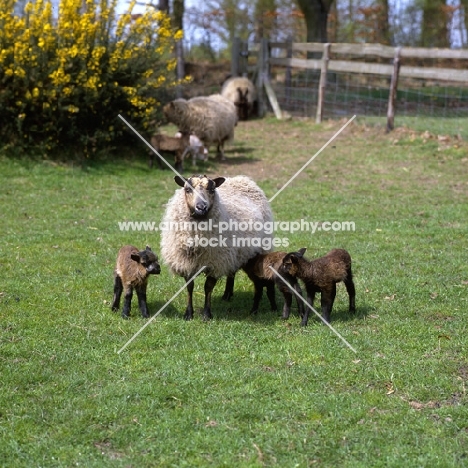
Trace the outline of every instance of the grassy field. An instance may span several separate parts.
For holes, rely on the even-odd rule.
[[[277,232],[277,236],[288,240],[291,251],[306,246],[311,259],[339,246],[351,252],[357,292],[357,316],[348,315],[345,288],[339,284],[331,325],[356,349],[356,354],[316,318],[303,329],[296,313],[286,322],[270,311],[265,297],[257,316],[249,315],[254,289],[243,272],[236,276],[235,295],[229,303],[221,302],[224,279],[215,287],[212,322],[202,322],[203,280],[196,281],[196,316],[192,322],[184,322],[185,292],[179,296],[120,354],[116,352],[145,324],[134,301],[131,320],[125,321],[111,311],[114,263],[118,249],[125,244],[150,245],[159,253],[159,233],[120,231],[118,221],[160,221],[166,202],[177,187],[169,170],[147,169],[145,149],[141,142],[118,159],[106,158],[89,164],[0,158],[1,253],[0,258],[0,467],[142,467],[146,466],[307,467],[468,467],[467,328],[468,290],[468,144],[451,134],[437,135],[420,120],[418,129],[400,128],[388,135],[378,123],[371,126],[355,121],[271,203],[277,221],[355,222],[355,231]],[[270,198],[346,121],[316,124],[309,120],[278,121],[267,119],[240,123],[225,162],[201,163],[196,171],[212,175],[250,174]],[[184,283],[163,266],[161,275],[150,278],[148,307],[154,315]]]

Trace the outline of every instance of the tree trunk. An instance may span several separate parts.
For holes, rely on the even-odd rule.
[[[159,2],[158,9],[163,12],[168,13],[169,13],[169,0],[159,0]]]
[[[327,33],[327,24],[329,11],[334,0],[296,0],[299,8],[303,14],[306,25],[306,38],[307,42],[321,42],[323,43],[328,42]]]
[[[184,0],[174,0],[173,3],[173,27],[179,30],[183,30],[183,18],[185,9],[184,6]]]
[[[276,21],[276,0],[256,0],[254,13],[255,27],[255,41],[258,42],[264,37],[274,41],[273,35],[275,31]]]
[[[378,21],[378,42],[383,43],[381,44],[389,45],[393,42],[390,37],[389,18],[389,7],[388,0],[377,0],[377,2],[379,9],[377,23]]]
[[[446,4],[446,0],[424,0],[423,7],[423,13],[421,33],[421,46],[426,47],[449,47],[449,39],[447,23],[447,13],[445,9]]]
[[[173,10],[172,25],[175,29],[183,31],[184,0],[173,0]],[[176,75],[178,80],[182,80],[185,76],[185,68],[184,49],[182,39],[176,44],[177,66],[176,71]],[[178,97],[181,97],[181,91],[182,90],[178,89]]]
[[[460,0],[460,3],[463,8],[462,12],[463,18],[463,23],[465,27],[465,29],[468,33],[468,0]],[[461,33],[462,43],[462,47],[466,47],[467,42],[466,37],[467,36],[462,34],[464,33]]]

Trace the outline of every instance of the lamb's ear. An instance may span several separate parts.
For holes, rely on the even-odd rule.
[[[150,246],[146,245],[146,246],[145,250],[150,251],[152,251]]]
[[[307,248],[302,248],[298,250],[297,254],[299,257],[303,257],[304,253],[306,252]]]
[[[217,187],[221,186],[225,181],[227,179],[223,177],[219,177],[212,180],[215,182],[215,186]]]
[[[297,253],[292,253],[290,257],[291,262],[294,263],[298,263],[298,257]]]
[[[131,259],[137,262],[138,263],[140,263],[141,260],[140,253],[132,253],[131,255]]]
[[[184,187],[186,182],[186,181],[183,177],[177,176],[175,176],[174,179],[177,185],[181,186],[179,187]]]

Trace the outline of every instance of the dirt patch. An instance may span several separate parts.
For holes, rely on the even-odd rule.
[[[95,442],[94,445],[100,452],[103,456],[107,456],[110,460],[117,460],[123,458],[124,454],[121,452],[114,449],[113,449],[112,445],[110,441],[101,441],[99,442]]]

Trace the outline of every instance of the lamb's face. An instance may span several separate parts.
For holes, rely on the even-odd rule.
[[[297,278],[299,266],[299,259],[302,259],[305,252],[307,248],[302,248],[296,252],[292,252],[287,254],[283,259],[282,263],[278,271],[280,275],[284,276],[289,275]]]
[[[178,185],[184,188],[186,204],[191,216],[195,218],[205,218],[208,214],[214,202],[216,194],[216,188],[220,186],[226,179],[222,177],[211,179],[205,176],[200,175],[196,176],[195,175],[187,179],[184,179],[178,176],[175,177],[175,180]]]
[[[295,253],[289,253],[284,257],[281,265],[279,269],[278,268],[278,273],[282,276],[288,275],[295,276],[296,276],[297,272],[297,257],[293,254]]]
[[[160,266],[157,255],[153,252],[148,245],[145,250],[141,251],[137,254],[132,254],[131,259],[141,264],[146,270],[148,274],[160,274]]]

